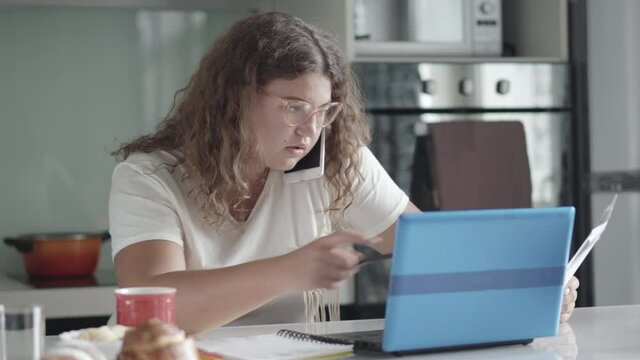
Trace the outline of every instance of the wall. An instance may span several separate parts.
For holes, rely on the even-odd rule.
[[[247,15],[245,11],[181,11],[103,8],[61,7],[0,7],[0,154],[0,237],[25,233],[57,231],[100,231],[108,228],[107,203],[111,172],[116,161],[109,154],[121,142],[151,130],[169,109],[176,90],[184,86],[195,69],[201,55],[216,37],[238,19]],[[0,244],[0,272],[22,272],[21,257],[15,249]],[[107,243],[103,248],[99,268],[111,268],[110,249]]]

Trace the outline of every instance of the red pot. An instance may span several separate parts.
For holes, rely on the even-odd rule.
[[[7,238],[3,239],[6,244],[16,247],[23,255],[23,261],[27,272],[32,276],[53,277],[87,276],[93,274],[96,268],[100,252],[101,242],[110,239],[109,232],[101,233],[62,233],[30,234]]]

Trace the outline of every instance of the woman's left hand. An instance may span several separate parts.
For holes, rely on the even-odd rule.
[[[569,281],[565,289],[564,288],[562,307],[561,311],[560,322],[566,322],[570,317],[575,307],[575,303],[578,294],[577,289],[579,286],[579,281],[574,275]]]

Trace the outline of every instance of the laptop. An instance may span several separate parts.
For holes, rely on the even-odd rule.
[[[383,331],[330,334],[322,337],[353,343],[355,352],[424,352],[483,347],[511,344],[527,344],[535,338],[555,335],[558,329],[563,291],[563,281],[571,241],[575,211],[574,207],[542,208],[450,211],[427,212],[401,215],[396,226],[396,233]]]

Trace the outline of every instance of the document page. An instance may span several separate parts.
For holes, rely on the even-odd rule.
[[[353,346],[324,343],[301,338],[288,337],[275,334],[266,334],[252,336],[198,340],[197,345],[200,351],[213,356],[220,356],[225,359],[244,360],[262,359],[269,360],[317,359],[327,356],[333,359],[352,356]]]
[[[604,232],[611,217],[618,195],[616,194],[604,211],[598,223],[591,231],[581,246],[569,262],[565,272],[564,283],[565,288],[570,279],[576,272],[579,267],[590,252],[595,244],[600,238]]]

